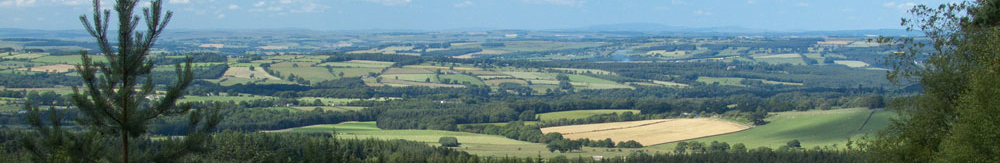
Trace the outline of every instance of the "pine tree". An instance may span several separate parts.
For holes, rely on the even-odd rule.
[[[139,0],[117,0],[114,9],[119,19],[117,46],[113,46],[108,36],[110,10],[100,10],[100,0],[93,0],[94,12],[92,18],[93,24],[84,16],[79,17],[86,29],[97,40],[98,46],[108,63],[94,62],[85,52],[81,52],[83,62],[75,67],[84,81],[84,92],[74,86],[71,101],[80,112],[77,122],[89,130],[82,132],[64,131],[60,125],[61,115],[52,108],[49,112],[53,126],[47,128],[41,121],[39,110],[28,105],[26,107],[33,112],[27,119],[40,134],[41,141],[27,137],[25,145],[34,155],[37,162],[95,162],[114,161],[127,162],[151,160],[155,162],[177,162],[179,157],[194,151],[198,151],[208,138],[208,134],[222,119],[218,112],[218,105],[213,109],[200,109],[190,112],[192,105],[188,104],[176,105],[176,101],[183,96],[184,89],[188,87],[194,77],[191,67],[192,60],[189,56],[184,66],[176,64],[177,80],[166,86],[166,94],[159,98],[146,99],[149,97],[156,97],[151,71],[154,66],[153,62],[145,57],[171,18],[172,12],[168,11],[164,14],[162,7],[162,0],[153,0],[149,7],[142,10],[146,31],[136,31],[140,19],[133,15],[135,7],[139,5]],[[163,116],[175,116],[185,114],[190,116],[187,136],[182,140],[165,140],[152,145],[148,139],[135,141],[148,132],[150,120]],[[107,144],[120,145],[120,149],[103,151],[102,148],[114,148]],[[105,144],[93,144],[101,141]],[[147,149],[135,149],[140,146]],[[121,158],[114,158],[115,153]],[[109,151],[121,151],[116,153]]]

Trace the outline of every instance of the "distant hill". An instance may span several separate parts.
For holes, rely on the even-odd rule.
[[[704,27],[686,27],[665,25],[656,23],[622,23],[618,24],[613,24],[595,25],[577,28],[553,29],[547,31],[558,31],[569,32],[573,31],[586,32],[637,32],[652,33],[685,36],[725,36],[748,35],[779,36],[845,36],[858,37],[884,35],[887,36],[922,36],[921,32],[911,32],[901,29],[884,29],[862,30],[843,30],[821,31],[787,31],[760,29],[756,29],[734,26]]]

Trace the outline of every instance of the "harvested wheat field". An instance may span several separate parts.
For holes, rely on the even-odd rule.
[[[562,133],[565,138],[575,139],[588,138],[592,140],[597,140],[610,138],[614,141],[621,141],[634,140],[646,146],[711,136],[741,131],[750,128],[747,126],[723,120],[708,118],[695,118],[691,119],[666,119],[609,123],[564,126],[541,128],[543,133],[557,132]]]
[[[73,69],[75,69],[75,65],[61,64],[58,64],[54,65],[38,66],[30,68],[30,71],[41,72],[55,72],[60,73],[67,72]],[[21,68],[18,70],[29,70],[26,68]]]

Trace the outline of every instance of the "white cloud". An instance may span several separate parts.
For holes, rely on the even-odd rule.
[[[227,16],[224,14],[218,14],[216,17],[219,19],[225,18]]]
[[[754,4],[758,3],[754,0],[747,0],[747,2],[745,3],[750,4]]]
[[[524,1],[532,3],[543,3],[548,4],[561,5],[578,7],[583,6],[583,5],[585,2],[581,0],[521,0]]]
[[[389,6],[396,5],[405,5],[411,3],[411,0],[361,0],[364,1],[375,3],[378,3],[384,5],[391,5]]]
[[[454,5],[454,7],[459,8],[466,7],[474,5],[474,3],[470,1],[463,1],[465,2],[458,3]]]
[[[811,4],[803,2],[800,2],[796,4],[799,6],[802,7],[807,7]]]
[[[695,11],[694,10],[694,14],[699,15],[713,15],[713,13],[708,11],[705,11],[700,9]]]
[[[88,0],[87,0],[53,0],[51,1],[55,4],[70,5],[77,5],[88,4],[92,2]]]
[[[318,12],[322,12],[331,7],[320,3],[318,3],[323,1],[311,0],[267,0],[263,1],[260,1],[254,4],[252,8],[248,11],[261,12],[269,12],[275,15],[285,15],[289,13],[303,13]],[[240,8],[240,6],[230,5],[228,9],[236,9]]]
[[[688,2],[681,0],[672,0],[671,3],[673,5],[685,5],[689,4]]]
[[[895,2],[888,2],[883,4],[883,7],[892,9],[903,10],[908,10],[916,6],[916,3],[912,2],[897,3]]]
[[[8,0],[0,2],[0,7],[13,6],[17,7],[32,6],[35,4],[36,0]]]
[[[232,10],[237,9],[239,9],[239,6],[234,4],[232,4],[228,6],[228,9]]]
[[[186,4],[190,3],[190,0],[169,0],[168,2],[172,4]]]

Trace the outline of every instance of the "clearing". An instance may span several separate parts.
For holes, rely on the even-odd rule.
[[[641,112],[638,110],[624,110],[604,109],[599,110],[580,110],[566,111],[554,112],[538,114],[538,118],[543,121],[550,121],[562,119],[581,119],[596,115],[605,114],[609,114],[614,113],[621,114],[625,112],[631,112],[634,114],[638,114]]]
[[[809,148],[817,146],[821,147],[828,146],[843,148],[849,138],[856,140],[866,134],[871,134],[887,127],[891,122],[891,118],[896,116],[894,112],[882,109],[851,108],[852,109],[822,110],[779,112],[766,119],[769,123],[745,131],[718,136],[696,139],[691,141],[708,142],[715,141],[726,142],[730,144],[743,143],[749,148],[754,148],[764,146],[772,148],[777,148],[792,140],[799,140],[803,147]],[[665,149],[672,149],[675,143],[671,143],[654,147]]]
[[[557,132],[562,133],[564,137],[574,139],[588,138],[592,140],[596,140],[610,138],[614,141],[621,141],[634,140],[644,145],[650,146],[653,145],[699,138],[741,131],[750,127],[728,121],[710,118],[695,118],[691,119],[667,119],[621,122],[592,124],[550,127],[540,129],[545,133]]]

